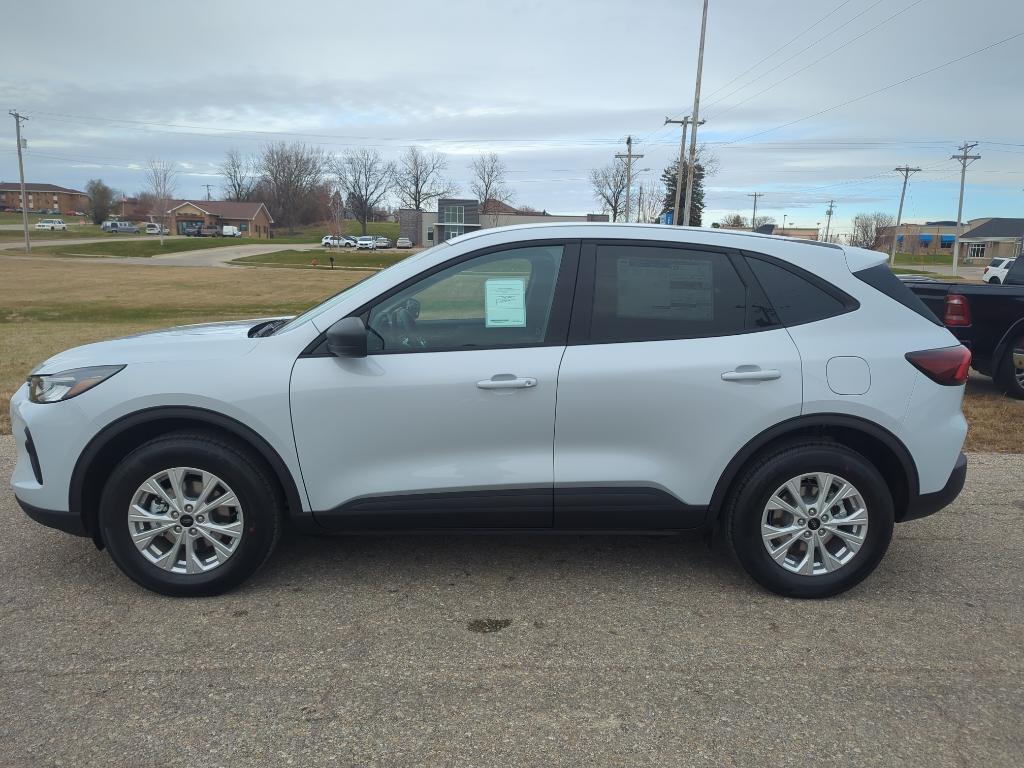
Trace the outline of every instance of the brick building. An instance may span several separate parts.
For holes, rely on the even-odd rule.
[[[78,212],[87,212],[91,206],[90,197],[84,192],[51,184],[33,183],[26,183],[27,209],[32,212],[53,213],[70,216]],[[0,182],[0,210],[13,210],[22,208],[20,183]]]
[[[221,227],[226,225],[238,227],[244,237],[259,239],[270,239],[273,220],[264,204],[259,202],[209,201],[181,201],[171,208],[168,225],[173,234],[189,234],[193,229],[205,226]]]

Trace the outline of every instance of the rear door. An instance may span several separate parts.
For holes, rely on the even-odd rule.
[[[726,250],[658,242],[602,241],[583,246],[569,341],[559,372],[555,438],[555,527],[586,528],[690,528],[701,523],[722,470],[741,448],[764,429],[801,413],[801,363],[796,346],[777,320],[744,261]]]

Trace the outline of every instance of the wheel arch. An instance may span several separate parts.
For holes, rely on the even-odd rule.
[[[710,505],[711,520],[718,519],[736,480],[745,467],[772,449],[801,438],[829,439],[858,451],[876,466],[892,491],[897,521],[903,517],[911,501],[919,495],[919,481],[916,465],[909,451],[899,438],[873,422],[854,416],[843,414],[821,413],[799,416],[777,424],[754,437],[735,455],[721,475],[713,493]]]
[[[111,470],[128,453],[152,438],[168,432],[189,429],[216,431],[220,437],[225,433],[234,442],[255,452],[277,484],[289,515],[301,513],[302,507],[299,489],[288,467],[268,441],[249,427],[226,415],[206,409],[186,406],[166,406],[145,409],[124,416],[109,424],[93,437],[79,456],[72,474],[69,491],[69,510],[81,516],[85,529],[99,547],[103,545],[96,522],[100,495]]]
[[[1012,342],[1016,337],[1024,332],[1024,318],[1020,318],[1015,322],[1005,331],[994,349],[991,359],[991,370],[994,376],[998,375],[999,367],[1006,352]]]

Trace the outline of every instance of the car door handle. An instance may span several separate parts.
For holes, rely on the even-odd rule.
[[[488,390],[507,389],[522,389],[535,387],[537,383],[536,378],[528,377],[519,377],[509,374],[499,374],[490,379],[482,380],[477,382],[477,388]]]
[[[753,381],[764,381],[775,380],[781,378],[781,372],[776,369],[762,369],[752,366],[741,366],[735,370],[722,373],[720,378],[724,381],[734,382]]]

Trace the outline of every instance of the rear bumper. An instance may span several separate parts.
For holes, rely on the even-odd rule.
[[[80,515],[67,511],[60,511],[43,509],[30,504],[15,496],[16,499],[24,512],[33,520],[43,525],[60,530],[73,535],[85,537],[89,535],[85,528]]]
[[[911,500],[904,514],[898,521],[902,522],[922,518],[936,513],[950,504],[958,497],[965,483],[967,468],[967,457],[961,452],[945,486],[937,492],[922,494]]]

